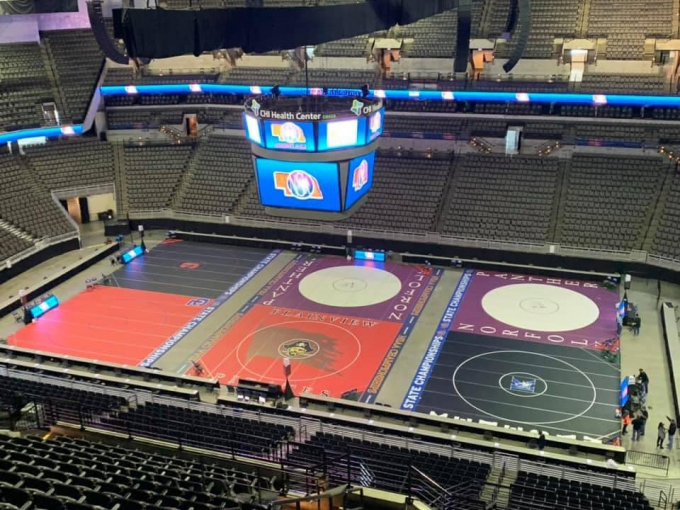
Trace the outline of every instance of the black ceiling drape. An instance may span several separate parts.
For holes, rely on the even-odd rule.
[[[217,49],[241,47],[247,52],[260,53],[322,43],[388,29],[396,24],[405,25],[442,12],[457,8],[459,0],[367,0],[363,3],[316,7],[207,9],[200,10],[116,9],[113,16],[121,16],[122,35],[129,55],[133,57],[161,58],[189,54],[197,55]]]

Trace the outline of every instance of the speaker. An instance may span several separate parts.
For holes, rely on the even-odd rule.
[[[518,0],[510,0],[510,9],[508,14],[508,18],[506,24],[505,33],[510,33],[514,31],[516,25],[518,14]]]
[[[471,18],[472,0],[459,0],[456,41],[456,51],[454,63],[454,73],[465,73],[467,70],[470,50]]]
[[[89,20],[92,28],[93,33],[102,51],[106,57],[119,64],[127,65],[129,61],[128,57],[119,52],[108,35],[104,22],[101,10],[101,0],[95,0],[90,2],[86,2]]]
[[[503,66],[504,71],[508,73],[513,69],[522,57],[527,45],[529,35],[531,31],[531,5],[530,0],[519,0],[519,20],[520,24],[519,29],[519,35],[515,47],[508,60]]]

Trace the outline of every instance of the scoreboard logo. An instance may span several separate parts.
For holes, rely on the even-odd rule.
[[[291,172],[273,172],[275,189],[283,191],[284,196],[300,200],[322,200],[323,196],[317,179],[308,173],[302,170],[294,170]]]
[[[353,190],[357,192],[361,190],[368,182],[368,163],[366,159],[363,159],[359,165],[354,169],[352,180],[352,184]]]
[[[279,142],[291,144],[302,143],[306,143],[306,137],[301,127],[291,122],[287,122],[282,124],[272,124],[271,127],[272,135],[277,138],[278,138]]]

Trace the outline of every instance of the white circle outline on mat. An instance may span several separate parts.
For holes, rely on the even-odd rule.
[[[597,395],[597,391],[591,379],[582,371],[573,365],[556,357],[544,354],[518,350],[502,350],[483,353],[473,356],[464,361],[456,367],[452,377],[452,381],[454,389],[460,398],[467,404],[474,409],[488,416],[504,421],[508,421],[528,425],[547,425],[561,423],[575,419],[580,417],[587,413],[596,403]],[[477,358],[500,353],[515,353],[535,355],[555,360],[565,364],[585,377],[589,383],[593,391],[593,397],[591,403],[585,410],[580,413],[564,419],[560,420],[541,422],[532,422],[522,421],[495,415],[477,407],[466,399],[459,390],[456,383],[456,376],[461,367],[465,364]]]
[[[262,374],[259,374],[251,370],[244,365],[240,357],[240,348],[245,341],[252,336],[260,332],[273,327],[277,327],[286,324],[302,323],[323,324],[340,329],[348,334],[356,341],[358,348],[357,354],[351,362],[341,369],[331,373],[324,375],[320,377],[300,379],[296,379],[290,378],[291,382],[297,382],[314,381],[335,375],[347,369],[356,363],[360,356],[362,351],[361,343],[357,337],[351,332],[335,324],[304,320],[298,321],[291,321],[274,324],[258,329],[246,335],[236,347],[236,358],[242,369],[258,377],[266,377]],[[224,360],[224,357],[223,359],[218,366],[220,366]]]
[[[523,329],[546,332],[564,332],[577,330],[591,325],[599,318],[600,314],[599,306],[590,297],[571,289],[543,284],[529,283],[522,283],[502,286],[492,289],[481,298],[481,308],[492,318],[510,326]],[[529,300],[539,301],[544,299],[558,306],[554,313],[544,314],[531,313],[520,305]]]
[[[505,374],[500,377],[498,383],[500,388],[507,393],[514,396],[522,398],[534,398],[542,395],[547,392],[548,387],[547,382],[542,378],[534,374],[525,372],[510,372]],[[502,380],[508,376],[512,376],[518,374],[528,375],[534,378],[543,382],[544,386],[543,391],[539,393],[529,394],[518,394],[514,393],[510,390],[505,388],[502,384]]]
[[[382,303],[397,296],[402,289],[403,285],[400,278],[388,271],[381,269],[365,266],[335,266],[317,270],[304,277],[298,284],[298,290],[305,299],[321,305],[339,308],[355,308],[374,305]],[[341,280],[360,280],[367,284],[365,288],[357,292],[339,291],[333,285]]]

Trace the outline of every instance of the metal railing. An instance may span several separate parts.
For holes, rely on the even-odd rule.
[[[351,230],[353,237],[418,243],[437,244],[445,246],[454,246],[502,251],[507,251],[606,260],[644,263],[680,272],[680,260],[653,255],[641,250],[622,251],[573,247],[556,244],[541,244],[493,240],[445,235],[434,232],[418,233],[384,230],[374,230],[301,221],[286,221],[270,219],[266,220],[241,216],[230,216],[211,214],[197,214],[192,212],[154,209],[144,211],[140,210],[130,213],[130,218],[136,220],[170,219],[210,223],[227,223],[232,225],[262,229],[275,228],[279,230],[301,231],[334,235],[344,237]]]
[[[665,455],[650,453],[634,450],[628,450],[626,456],[627,463],[639,466],[646,467],[663,471],[667,477],[670,465],[670,458]]]
[[[415,451],[447,458],[472,462],[501,470],[500,486],[506,473],[521,471],[620,490],[643,492],[650,500],[664,503],[672,500],[672,488],[667,484],[644,482],[636,486],[635,478],[525,460],[515,455],[467,450],[454,443],[436,443],[326,423],[306,416],[293,417],[271,414],[266,411],[216,405],[167,397],[144,391],[122,389],[16,370],[0,364],[0,376],[124,398],[127,403],[122,409],[99,409],[45,395],[24,394],[41,407],[42,427],[55,422],[64,423],[86,430],[118,432],[130,438],[161,442],[181,448],[210,449],[234,459],[249,458],[273,462],[287,469],[297,468],[312,491],[319,490],[314,484],[318,474],[327,474],[332,481],[358,484],[366,474],[361,471],[364,460],[372,459],[368,476],[393,481],[390,490],[417,498],[433,496],[433,484],[425,483],[431,475],[412,470],[411,457]],[[274,440],[245,431],[235,432],[222,429],[205,429],[199,433],[173,418],[134,414],[134,410],[151,403],[232,418],[295,428],[295,439]],[[372,443],[364,446],[347,446],[346,451],[333,451],[306,442],[312,435],[322,432]],[[447,498],[432,497],[433,504],[461,500],[472,505],[477,497],[446,486]],[[403,450],[404,464],[395,465],[393,458],[378,461],[370,452],[384,447]],[[317,449],[317,454],[295,464],[295,453],[300,447]],[[250,438],[264,446],[258,452],[247,446]],[[212,447],[215,436],[225,440],[220,447]],[[6,391],[0,397],[9,398]]]
[[[8,268],[8,264],[13,265],[35,254],[48,247],[73,239],[80,239],[80,233],[76,231],[38,240],[33,246],[0,261],[0,272]]]

